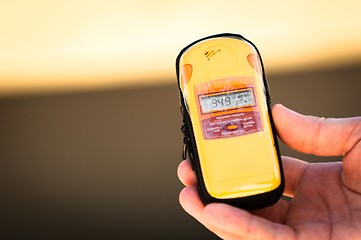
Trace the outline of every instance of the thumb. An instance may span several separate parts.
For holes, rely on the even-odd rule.
[[[343,162],[342,181],[346,186],[354,191],[361,193],[361,117],[338,119],[329,119],[310,116],[305,116],[288,109],[281,105],[277,104],[272,108],[272,113],[277,131],[279,136],[283,142],[292,148],[300,152],[324,156],[335,156],[340,155],[344,156]]]
[[[312,154],[322,156],[344,156],[348,154],[361,139],[361,117],[339,119],[327,118],[322,118],[311,116],[306,116],[293,111],[277,103],[272,110],[273,119],[279,136],[284,143],[295,150],[308,154]]]

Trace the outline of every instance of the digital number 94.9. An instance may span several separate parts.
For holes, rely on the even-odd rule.
[[[224,97],[220,97],[212,99],[212,102],[213,108],[217,108],[221,106],[229,106],[231,103],[231,98],[228,96]]]

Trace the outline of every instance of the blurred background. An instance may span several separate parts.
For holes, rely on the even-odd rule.
[[[181,119],[175,73],[175,58],[183,47],[200,38],[217,33],[229,32],[241,34],[255,44],[262,54],[273,103],[281,103],[301,113],[326,117],[349,117],[361,115],[361,18],[359,1],[243,1],[189,1],[94,0],[32,1],[13,0],[0,2],[0,239],[219,239],[181,210],[178,201],[178,193],[183,188],[176,175],[176,169],[181,160],[182,138],[180,131]],[[281,143],[281,153],[311,161],[340,161],[340,157],[321,158],[294,152]]]

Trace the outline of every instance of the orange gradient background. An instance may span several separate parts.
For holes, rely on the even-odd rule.
[[[255,43],[262,53],[268,71],[287,71],[299,68],[314,68],[357,61],[361,59],[361,27],[360,2],[351,0],[341,1],[328,1],[274,2],[258,0],[247,3],[243,1],[184,1],[96,0],[56,1],[34,0],[30,1],[14,0],[0,2],[0,95],[16,95],[30,92],[67,91],[128,86],[152,85],[167,82],[174,77],[174,60],[180,49],[196,39],[217,33],[228,32],[241,34]]]

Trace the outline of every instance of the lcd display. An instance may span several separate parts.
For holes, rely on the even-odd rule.
[[[201,110],[203,114],[219,111],[223,111],[236,108],[241,108],[255,105],[255,102],[252,89],[248,88],[249,89],[244,89],[223,93],[213,94],[200,96],[200,100]]]

